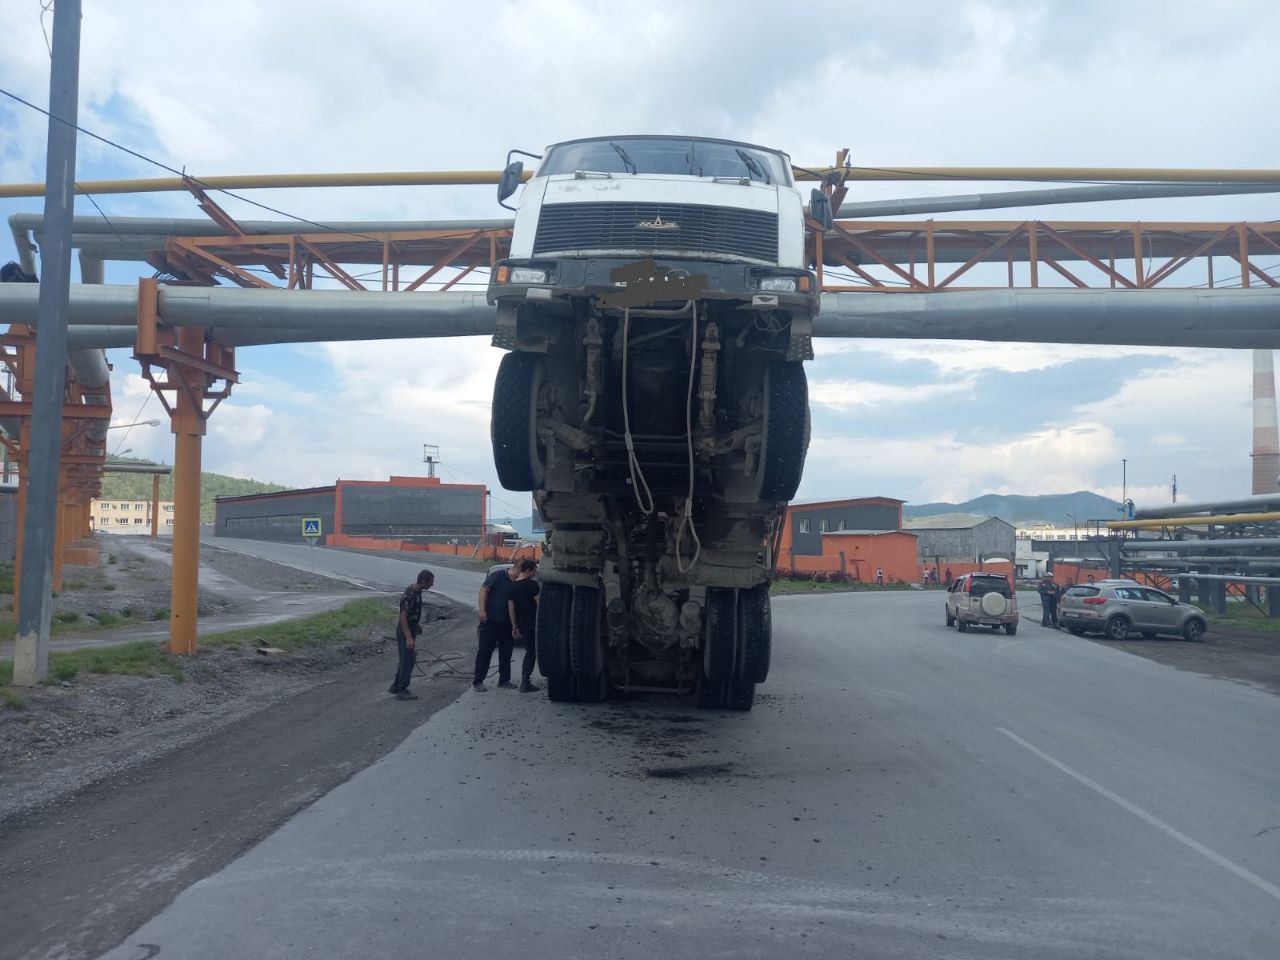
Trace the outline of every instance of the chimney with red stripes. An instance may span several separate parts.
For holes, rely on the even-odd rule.
[[[1272,350],[1253,350],[1253,464],[1252,493],[1256,495],[1280,492],[1280,437],[1277,430],[1277,413]]]

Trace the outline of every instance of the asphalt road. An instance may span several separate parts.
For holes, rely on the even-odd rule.
[[[401,591],[414,580],[421,569],[430,568],[435,575],[434,592],[474,608],[483,577],[480,572],[432,561],[431,556],[406,559],[318,547],[272,542],[215,537],[208,533],[202,535],[202,543],[279,563],[283,565],[345,581],[364,588],[381,591]]]
[[[581,708],[505,691],[467,692],[373,765],[321,798],[226,868],[189,888],[107,957],[117,960],[148,958],[444,957],[777,957],[1140,958],[1273,958],[1280,953],[1280,766],[1275,761],[1280,698],[1241,685],[1178,670],[1025,622],[1018,636],[944,629],[941,594],[895,593],[787,597],[775,601],[774,669],[751,714],[708,714],[660,697]],[[330,551],[318,551],[326,564],[352,562]]]

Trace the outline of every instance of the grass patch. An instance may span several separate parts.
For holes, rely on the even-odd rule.
[[[295,620],[213,634],[200,638],[204,645],[233,647],[256,643],[260,639],[269,645],[288,650],[296,650],[312,646],[331,645],[348,639],[350,630],[381,624],[386,625],[389,633],[394,628],[395,612],[391,602],[386,600],[360,599],[349,603],[338,609]]]
[[[1241,601],[1228,601],[1226,615],[1215,615],[1206,605],[1194,604],[1205,612],[1206,619],[1211,628],[1221,628],[1245,630],[1258,633],[1273,633],[1280,634],[1280,619],[1273,619],[1249,604]]]
[[[14,592],[14,568],[12,564],[4,564],[0,566],[0,593],[11,594]]]
[[[75,611],[67,611],[54,615],[53,619],[55,623],[62,624],[69,624],[79,622],[81,618],[80,612]]]
[[[47,684],[71,680],[81,674],[113,674],[146,677],[161,675],[170,676],[180,683],[184,678],[181,660],[166,654],[159,643],[151,641],[139,641],[122,645],[51,653]],[[12,661],[0,661],[0,685],[12,682]]]
[[[26,700],[9,689],[4,689],[0,691],[0,701],[6,706],[15,710],[22,710],[26,708]]]

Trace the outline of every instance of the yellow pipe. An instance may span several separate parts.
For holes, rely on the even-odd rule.
[[[1107,521],[1106,526],[1110,529],[1157,529],[1167,527],[1200,526],[1211,524],[1221,524],[1280,521],[1280,512],[1263,512],[1261,513],[1245,513],[1158,519],[1150,519],[1126,521]]]
[[[820,167],[793,167],[796,180],[813,181],[828,173],[843,172],[849,181],[1096,181],[1186,183],[1208,182],[1280,184],[1280,169],[1214,169],[1094,167],[867,167],[838,168]],[[409,171],[396,172],[224,175],[198,178],[197,185],[209,188],[234,190],[300,188],[497,184],[501,171]],[[180,177],[82,181],[76,184],[77,194],[114,194],[182,191],[188,189]],[[44,183],[0,184],[0,198],[39,197],[44,195]],[[533,173],[526,170],[523,179],[528,180]]]

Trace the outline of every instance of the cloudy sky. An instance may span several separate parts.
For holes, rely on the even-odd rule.
[[[559,139],[609,133],[699,133],[776,145],[802,164],[824,164],[843,146],[858,165],[977,164],[1277,167],[1280,136],[1269,116],[1280,97],[1280,7],[1271,1],[848,2],[825,14],[767,3],[417,2],[84,0],[80,124],[192,174],[497,168],[510,147],[534,150]],[[1120,492],[1122,458],[1128,460],[1129,494],[1141,504],[1167,501],[1170,476],[1177,473],[1181,500],[1249,493],[1250,359],[1248,352],[905,341],[825,341],[810,369],[815,431],[800,499],[879,494],[920,502],[999,493]],[[446,479],[494,481],[487,435],[490,390],[500,353],[481,340],[258,347],[240,352],[243,383],[213,416],[205,448],[205,469],[298,485],[419,472],[424,442],[440,445]],[[491,187],[256,191],[253,198],[311,220],[500,216]],[[991,219],[1280,220],[1280,194],[993,211]],[[1,0],[0,86],[41,105],[48,103],[48,61],[38,0]],[[42,117],[0,96],[0,182],[42,180],[46,121]],[[157,175],[148,165],[82,136],[76,173],[80,179]],[[127,351],[112,352],[119,422],[157,415]],[[100,198],[106,216],[198,216],[189,197],[137,195]],[[971,184],[855,184],[853,199],[966,192]],[[133,455],[172,459],[168,428],[133,428],[119,446]],[[525,514],[526,496],[495,491],[497,513]],[[0,201],[0,215],[41,210],[41,201]],[[245,219],[269,216],[230,198],[218,201]],[[111,267],[107,282],[132,283],[137,266]]]

